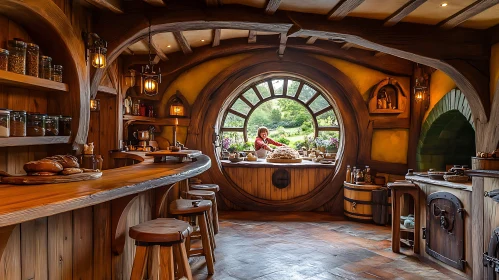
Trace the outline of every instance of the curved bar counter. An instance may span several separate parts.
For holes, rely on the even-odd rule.
[[[200,174],[210,168],[211,162],[207,156],[201,155],[194,158],[192,162],[178,163],[180,164],[154,163],[153,157],[144,157],[143,161],[135,165],[103,171],[102,177],[95,180],[57,184],[33,185],[0,185],[0,196],[2,200],[0,207],[0,227],[20,223],[31,220],[97,204],[162,186],[169,185]],[[138,154],[128,154],[133,159],[138,159]]]

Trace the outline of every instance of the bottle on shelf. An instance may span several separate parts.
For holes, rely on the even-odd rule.
[[[372,178],[370,168],[371,167],[367,166],[366,167],[364,174],[364,180],[366,184],[371,184],[372,182]]]
[[[351,172],[350,165],[347,165],[346,176],[346,180],[344,180],[348,183],[351,183]]]
[[[144,103],[145,102],[140,102],[139,108],[139,112],[140,116],[144,116],[145,118],[146,114],[146,107]]]
[[[356,174],[357,169],[354,165],[352,172],[351,171],[350,183],[354,183],[352,184],[356,183],[356,178],[355,174]]]
[[[140,115],[140,101],[138,98],[133,104],[132,114],[136,116]]]
[[[362,170],[359,168],[358,170],[357,168],[356,175],[356,183],[360,183],[364,182],[364,178]]]

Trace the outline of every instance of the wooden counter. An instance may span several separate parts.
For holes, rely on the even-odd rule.
[[[330,164],[323,164],[307,160],[304,160],[300,163],[274,163],[268,162],[264,159],[259,159],[256,161],[243,161],[235,163],[228,160],[220,160],[223,167],[235,167],[256,168],[260,168],[264,167],[273,168],[331,168],[335,168],[334,162]]]
[[[406,176],[405,179],[414,182],[418,182],[422,183],[429,184],[436,186],[451,188],[455,189],[468,191],[472,192],[472,184],[471,180],[465,183],[460,183],[450,182],[443,180],[435,180],[428,177],[426,177],[414,175],[415,176]]]
[[[199,155],[194,161],[179,164],[153,163],[153,157],[144,158],[144,161],[135,165],[103,171],[102,177],[96,180],[58,184],[35,185],[25,186],[0,184],[0,194],[2,198],[0,206],[0,227],[15,224],[34,219],[93,205],[157,187],[172,184],[197,175],[207,170],[211,165],[210,159],[204,155]]]

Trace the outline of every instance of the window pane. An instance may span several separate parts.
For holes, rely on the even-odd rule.
[[[228,113],[225,120],[223,127],[238,128],[242,128],[244,125],[244,119],[241,118],[241,117]]]
[[[269,87],[267,82],[265,82],[258,84],[256,87],[260,93],[262,97],[263,98],[265,99],[271,96]]]
[[[338,126],[338,121],[335,115],[333,109],[322,114],[317,117],[318,126],[321,127],[325,127]]]
[[[231,109],[233,110],[244,114],[247,115],[251,109],[247,104],[240,99],[237,99],[235,103],[232,105]]]
[[[300,82],[292,80],[288,80],[287,96],[290,96],[294,97],[295,96],[297,91],[300,84]]]
[[[225,149],[233,148],[234,150],[238,150],[242,151],[242,147],[241,147],[244,143],[244,136],[242,132],[223,131],[222,136],[222,148]]]
[[[259,99],[253,89],[250,89],[244,93],[243,96],[250,101],[253,105],[259,102]]]
[[[335,140],[331,141],[331,138],[336,138],[338,141],[340,138],[340,133],[337,131],[319,131],[318,134],[319,139],[328,140],[330,141],[325,142],[329,144],[327,147],[328,150],[334,148],[339,148],[339,143]]]
[[[317,92],[314,89],[307,85],[304,85],[300,94],[299,99],[305,103]]]
[[[272,80],[272,84],[274,89],[274,94],[277,95],[283,95],[283,89],[284,81],[283,79],[280,79],[276,80]]]
[[[314,113],[326,108],[327,106],[328,108],[329,104],[327,100],[321,95],[320,95],[310,104],[310,108]]]

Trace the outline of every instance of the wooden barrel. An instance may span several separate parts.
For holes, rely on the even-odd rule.
[[[499,159],[493,158],[484,158],[472,157],[472,169],[475,170],[499,170]]]
[[[356,220],[364,222],[373,222],[372,209],[372,190],[376,190],[382,187],[378,185],[358,185],[344,182],[344,213],[349,219]]]

